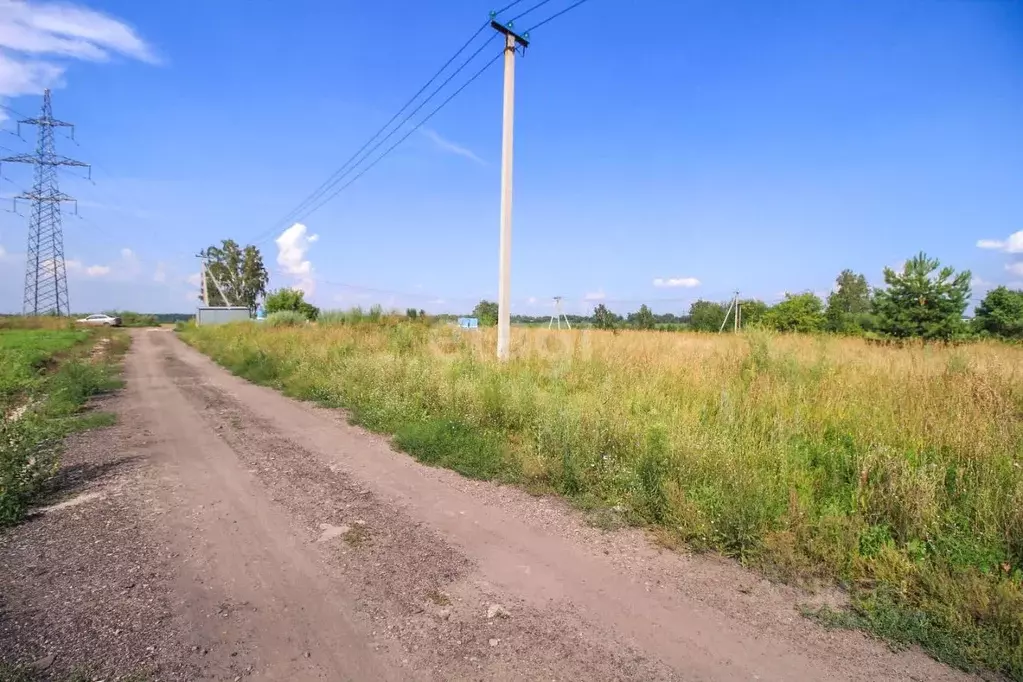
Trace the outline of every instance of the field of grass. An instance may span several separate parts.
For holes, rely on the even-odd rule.
[[[280,388],[288,394],[350,409],[355,422],[395,436],[395,444],[420,459],[477,478],[497,479],[568,496],[583,507],[625,509],[629,521],[647,525],[666,543],[722,552],[781,580],[805,584],[838,583],[850,590],[852,611],[815,613],[830,624],[863,627],[896,645],[919,644],[940,659],[967,669],[984,668],[1023,678],[1023,349],[991,342],[962,346],[878,347],[857,339],[747,334],[743,336],[513,329],[513,360],[503,365],[493,360],[494,330],[475,333],[386,320],[381,323],[272,329],[252,324],[184,329],[184,338],[241,376]]]
[[[82,343],[88,336],[87,331],[63,330],[40,330],[19,329],[0,331],[0,414],[14,407],[16,402],[24,397],[42,377],[42,371],[50,360],[57,354],[68,351],[76,345]]]
[[[76,430],[109,422],[109,415],[81,415],[80,411],[89,397],[110,389],[118,384],[113,362],[127,344],[127,337],[122,333],[110,330],[73,330],[56,325],[32,329],[30,323],[24,321],[0,328],[0,526],[17,522],[23,517],[28,505],[57,468],[63,437]],[[94,342],[103,336],[111,337],[103,357],[88,357]]]

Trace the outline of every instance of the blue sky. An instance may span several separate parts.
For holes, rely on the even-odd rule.
[[[584,312],[600,299],[622,313],[648,301],[657,312],[682,312],[694,298],[726,299],[732,290],[771,301],[785,291],[827,291],[842,268],[853,268],[880,285],[882,270],[921,250],[975,274],[975,294],[996,283],[1023,285],[1023,5],[1019,0],[791,0],[783,3],[707,0],[593,0],[533,32],[531,48],[517,63],[513,311],[543,315],[553,295],[564,295],[568,312]],[[315,303],[327,308],[374,304],[461,312],[497,291],[502,71],[493,67],[388,157],[277,243],[286,214],[352,154],[485,20],[492,5],[475,0],[425,4],[393,0],[376,3],[104,0],[73,5],[0,0],[0,101],[22,113],[36,114],[42,87],[52,86],[55,116],[77,123],[78,146],[60,137],[59,152],[95,163],[92,183],[65,173],[62,188],[80,198],[79,213],[64,218],[72,307],[79,312],[115,308],[170,312],[194,308],[195,251],[228,236],[243,241],[267,233],[261,245],[274,286],[304,285]],[[20,310],[27,224],[22,216],[0,212],[0,311]],[[3,165],[0,197],[31,184],[30,168]],[[553,0],[517,24],[523,29],[571,3]],[[0,133],[0,144],[18,152],[32,149],[31,128],[24,140]],[[481,52],[478,65],[500,50],[495,41]]]

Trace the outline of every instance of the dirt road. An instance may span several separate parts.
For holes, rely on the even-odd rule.
[[[110,403],[121,419],[117,427],[77,438],[68,453],[76,504],[44,513],[0,540],[2,603],[0,642],[5,654],[35,661],[44,674],[58,676],[78,663],[109,675],[145,668],[156,679],[349,680],[945,680],[968,679],[916,652],[895,653],[858,633],[826,630],[799,615],[798,605],[810,597],[763,580],[729,562],[705,557],[688,557],[654,547],[639,530],[607,532],[591,527],[561,502],[427,468],[390,449],[386,440],[345,424],[341,414],[297,402],[235,378],[163,330],[138,331],[126,362],[127,388]]]

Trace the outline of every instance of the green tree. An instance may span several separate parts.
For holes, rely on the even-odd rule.
[[[740,323],[743,328],[751,327],[759,325],[762,321],[769,308],[765,302],[757,299],[740,300]]]
[[[415,321],[418,317],[418,310],[414,308],[407,308],[406,311],[406,316],[410,319]]]
[[[871,305],[870,288],[864,275],[845,269],[836,279],[836,290],[829,294],[825,314],[825,328],[829,331],[840,333],[858,333],[873,328],[872,317],[870,313]]]
[[[689,313],[690,319],[690,325],[692,329],[698,331],[717,332],[720,328],[725,318],[727,307],[721,304],[714,302],[702,300],[698,300],[691,304]]]
[[[593,322],[595,329],[614,330],[622,318],[611,311],[602,303],[594,307],[593,316]]]
[[[628,322],[633,326],[639,329],[649,330],[655,328],[655,318],[651,310],[646,304],[642,304],[640,308],[637,312],[628,314]]]
[[[823,303],[820,298],[811,292],[805,292],[798,294],[786,294],[785,299],[769,309],[765,314],[763,320],[764,324],[779,331],[788,332],[813,333],[822,330],[824,325]]]
[[[1017,339],[1023,338],[1023,290],[1011,290],[1003,285],[989,291],[975,311],[974,324],[978,330],[982,330],[999,337]]]
[[[320,311],[316,306],[304,300],[304,294],[300,289],[282,288],[267,295],[264,305],[264,309],[267,314],[284,311],[292,311],[300,314],[312,321],[317,319]]]
[[[884,277],[887,287],[876,293],[874,303],[880,332],[898,338],[918,337],[929,340],[948,339],[964,331],[963,314],[969,301],[971,273],[967,270],[957,274],[950,266],[941,267],[938,259],[930,259],[922,252],[905,263],[902,273],[897,273],[890,268],[885,268]]]
[[[497,303],[485,300],[481,300],[476,306],[473,311],[473,317],[478,319],[479,325],[484,326],[493,326],[497,324],[499,311],[499,307]]]
[[[263,263],[259,249],[249,244],[243,250],[232,239],[222,240],[221,246],[211,246],[203,252],[207,258],[207,267],[206,286],[210,305],[215,306],[235,305],[247,307],[254,313],[258,302],[266,293],[266,288],[269,282],[269,275]]]

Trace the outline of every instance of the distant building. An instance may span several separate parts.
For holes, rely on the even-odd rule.
[[[466,329],[478,329],[479,326],[478,319],[474,317],[458,317],[458,323],[459,327]]]

